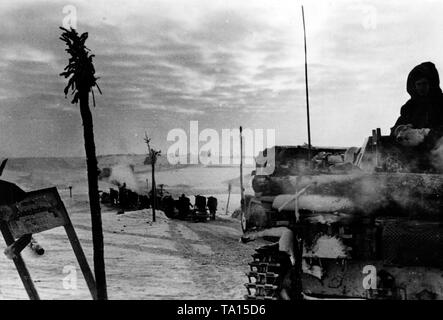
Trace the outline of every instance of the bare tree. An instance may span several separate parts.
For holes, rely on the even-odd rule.
[[[156,150],[152,148],[151,149],[150,143],[151,139],[148,136],[146,132],[145,134],[145,139],[144,139],[147,145],[148,149],[148,159],[152,169],[151,171],[152,173],[152,198],[153,196],[152,206],[153,222],[155,222],[155,211],[157,203],[156,202],[156,195],[157,197],[155,178],[155,167],[157,160],[158,157],[161,156],[161,150]]]
[[[94,56],[89,54],[89,49],[85,46],[85,42],[88,37],[88,33],[84,33],[80,35],[73,29],[68,30],[64,28],[60,27],[63,32],[60,39],[66,43],[67,47],[66,52],[71,56],[68,64],[60,75],[69,78],[68,83],[64,90],[65,97],[71,89],[73,97],[72,104],[80,103],[80,111],[83,124],[84,141],[86,154],[89,199],[90,205],[92,229],[93,247],[94,268],[98,300],[107,300],[107,295],[106,276],[104,258],[104,248],[102,224],[100,203],[99,199],[98,178],[99,173],[94,138],[92,114],[89,105],[89,93],[92,93],[94,107],[95,101],[93,87],[97,87],[100,93],[102,92],[96,82],[98,78],[95,75],[95,69],[92,60]]]

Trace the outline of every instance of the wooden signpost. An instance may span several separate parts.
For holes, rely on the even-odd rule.
[[[55,187],[33,191],[28,193],[24,199],[15,203],[1,206],[0,211],[0,229],[7,246],[10,246],[27,236],[48,230],[58,227],[64,227],[93,299],[97,298],[95,281],[92,273],[73,226],[65,207],[56,188]],[[38,300],[39,296],[33,282],[20,253],[13,255],[13,260],[21,279],[30,299],[34,300]]]

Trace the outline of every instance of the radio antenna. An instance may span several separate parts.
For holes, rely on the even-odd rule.
[[[310,124],[310,120],[309,99],[308,80],[307,59],[307,53],[306,34],[306,30],[305,21],[304,10],[303,6],[301,6],[302,10],[303,27],[304,33],[304,42],[305,64],[305,79],[306,97],[307,119],[308,141],[308,160],[310,165],[311,159],[311,141]]]

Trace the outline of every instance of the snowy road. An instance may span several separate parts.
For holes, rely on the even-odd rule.
[[[170,220],[158,211],[157,220],[153,224],[149,210],[116,215],[116,210],[103,208],[103,221],[108,294],[110,299],[241,299],[245,293],[243,283],[247,280],[244,274],[254,248],[261,244],[256,242],[244,244],[238,242],[241,232],[238,220],[226,217],[204,223]],[[91,299],[87,287],[63,229],[57,228],[35,236],[47,251],[43,256],[37,256],[27,248],[23,251],[23,256],[40,295],[41,299]],[[92,267],[92,238],[86,198],[65,199],[65,203],[87,257]],[[12,262],[1,253],[0,258],[0,299],[28,299]],[[4,250],[3,240],[0,244],[0,251]]]

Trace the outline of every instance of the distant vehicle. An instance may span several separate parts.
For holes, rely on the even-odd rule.
[[[183,220],[190,220],[196,222],[203,222],[209,220],[215,220],[215,216],[217,208],[217,199],[211,196],[207,198],[203,196],[199,195],[195,195],[195,203],[196,204],[192,205],[189,198],[183,194],[177,199],[179,200],[174,200],[171,195],[167,195],[162,198],[161,203],[160,209],[164,211],[166,216],[170,218],[175,218]]]

